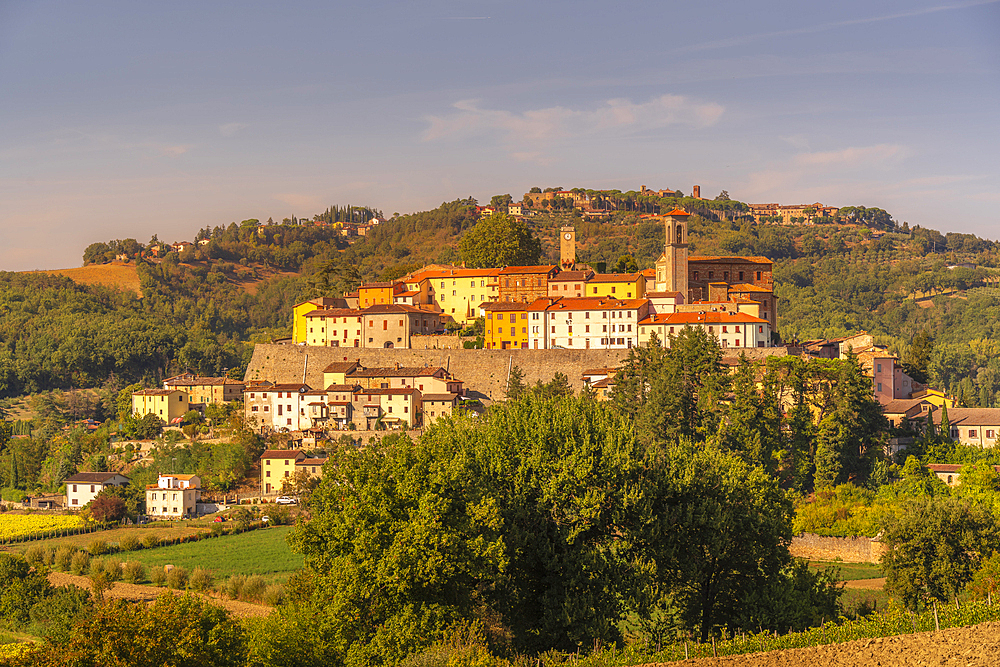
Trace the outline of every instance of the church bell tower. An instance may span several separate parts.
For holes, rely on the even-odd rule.
[[[662,217],[665,227],[665,248],[663,254],[656,263],[656,277],[655,284],[657,292],[679,292],[686,302],[688,298],[688,246],[687,239],[689,214],[682,209],[676,208]]]

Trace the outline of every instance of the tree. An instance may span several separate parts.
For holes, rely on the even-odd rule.
[[[925,328],[914,337],[903,358],[902,363],[905,373],[918,382],[926,384],[929,380],[928,371],[931,354],[933,350],[933,342]]]
[[[1000,541],[995,520],[988,510],[974,506],[961,499],[934,497],[912,499],[905,503],[899,512],[884,520],[882,542],[887,547],[882,559],[882,568],[886,575],[886,587],[889,592],[900,597],[908,608],[914,609],[930,600],[949,601],[972,579],[985,558],[1000,546]]]
[[[625,254],[620,256],[612,269],[611,273],[633,273],[638,271],[638,266],[633,256],[629,254]]]
[[[460,243],[460,251],[465,264],[470,268],[489,268],[536,265],[541,255],[541,242],[524,223],[504,213],[495,213],[480,219],[474,227],[466,232]]]
[[[97,521],[103,523],[121,521],[126,515],[126,503],[122,498],[109,495],[98,495],[88,504],[91,512],[91,516]]]
[[[517,400],[524,392],[526,388],[524,381],[524,374],[519,366],[513,365],[510,370],[510,374],[508,380],[506,390],[506,397],[510,400]]]
[[[512,196],[508,193],[503,195],[496,195],[492,196],[490,204],[496,210],[505,212],[512,202]]]
[[[0,627],[17,630],[27,624],[32,606],[49,594],[52,588],[45,575],[31,567],[22,556],[12,554],[0,553]]]

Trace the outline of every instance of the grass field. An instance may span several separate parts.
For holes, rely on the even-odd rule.
[[[115,556],[123,561],[138,561],[144,563],[148,568],[159,567],[169,564],[191,570],[200,567],[210,570],[216,579],[222,579],[234,574],[260,574],[269,582],[284,582],[291,573],[303,566],[303,557],[292,552],[285,540],[293,527],[287,526],[277,526],[234,535],[171,546],[120,554]]]
[[[851,563],[824,561],[810,561],[810,567],[816,569],[821,570],[831,566],[840,569],[840,581],[846,581],[869,579],[876,579],[884,576],[879,565],[868,563]]]
[[[78,283],[90,285],[97,284],[131,291],[141,296],[140,281],[134,264],[123,264],[116,262],[110,264],[92,265],[77,268],[39,271],[44,274],[65,276]]]

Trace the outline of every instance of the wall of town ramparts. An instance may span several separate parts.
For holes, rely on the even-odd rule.
[[[803,533],[793,537],[790,547],[791,556],[813,560],[833,561],[838,560],[845,562],[864,563],[878,563],[885,550],[885,545],[875,539],[862,536],[846,537],[829,537],[808,533]]]
[[[447,368],[454,376],[463,381],[471,396],[491,400],[504,399],[509,367],[513,365],[521,369],[526,384],[550,381],[558,371],[565,374],[574,390],[579,391],[583,386],[582,373],[588,369],[616,367],[627,357],[629,350],[541,350],[525,349],[503,350],[468,349],[379,349],[316,347],[280,344],[257,344],[244,380],[265,380],[278,383],[295,383],[304,381],[312,387],[320,388],[323,382],[322,370],[332,362],[359,360],[363,367],[412,366],[439,366]],[[748,348],[743,350],[751,360],[773,355],[785,355],[785,348]]]

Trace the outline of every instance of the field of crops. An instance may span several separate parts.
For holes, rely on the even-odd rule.
[[[18,515],[6,513],[0,515],[0,542],[16,540],[26,536],[68,529],[75,529],[81,527],[84,523],[80,517],[74,516],[52,515]]]

